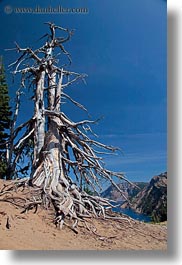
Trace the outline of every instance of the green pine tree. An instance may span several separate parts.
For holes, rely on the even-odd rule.
[[[5,76],[5,72],[3,64],[2,57],[0,57],[0,178],[4,178],[6,175],[7,168],[6,155],[6,144],[5,144],[8,138],[8,130],[10,127],[11,117],[11,113],[9,103],[8,87],[6,81]]]

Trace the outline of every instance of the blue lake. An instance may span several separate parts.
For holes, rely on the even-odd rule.
[[[147,215],[134,212],[132,209],[123,209],[119,206],[112,209],[112,210],[116,212],[122,213],[129,216],[134,219],[138,220],[139,221],[149,222],[153,221],[151,219],[151,217],[147,216]]]

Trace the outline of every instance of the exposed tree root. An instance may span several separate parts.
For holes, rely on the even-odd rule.
[[[54,223],[58,228],[62,229],[63,225],[67,226],[76,233],[79,232],[75,229],[78,227],[78,223],[81,222],[86,223],[86,220],[93,218],[109,219],[113,219],[121,220],[126,218],[111,216],[109,211],[104,207],[108,205],[111,206],[111,205],[108,199],[105,199],[98,196],[92,196],[88,194],[84,191],[80,192],[76,186],[77,185],[70,184],[70,188],[65,188],[65,186],[58,183],[56,188],[51,186],[44,186],[43,189],[32,186],[30,180],[24,180],[8,181],[8,184],[4,186],[0,193],[0,201],[9,203],[21,209],[21,213],[25,213],[33,209],[35,214],[39,206],[48,209],[55,209]]]
[[[129,229],[139,235],[146,237],[150,237],[159,241],[164,240],[151,231],[144,231],[137,221],[125,215],[114,212],[106,207],[107,205],[111,206],[109,200],[96,196],[89,195],[85,191],[80,192],[77,187],[73,189],[65,191],[65,187],[60,184],[64,192],[60,192],[59,196],[55,192],[50,193],[50,189],[45,188],[45,191],[39,187],[33,186],[29,179],[21,179],[14,181],[7,181],[3,188],[0,191],[0,202],[10,203],[21,210],[21,214],[27,213],[29,211],[37,212],[39,208],[51,211],[52,220],[58,229],[62,229],[64,225],[78,235],[80,228],[83,232],[83,228],[87,230],[89,234],[106,243],[111,242],[118,239],[118,235],[117,230],[121,230],[125,231]],[[108,225],[107,221],[109,220],[109,225],[113,227],[114,231],[112,235],[107,235],[107,232],[105,233],[99,231],[94,224],[94,219],[98,219],[105,223],[106,228]],[[11,225],[7,216],[7,228]]]

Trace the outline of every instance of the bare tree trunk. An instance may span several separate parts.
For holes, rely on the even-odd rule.
[[[61,121],[59,117],[53,115],[49,117],[48,127],[48,131],[45,135],[44,146],[43,150],[39,154],[39,158],[42,157],[41,162],[33,177],[32,183],[38,187],[43,186],[45,191],[46,189],[49,195],[52,200],[57,211],[62,215],[62,209],[66,211],[66,207],[64,205],[64,197],[66,203],[68,199],[71,205],[73,204],[72,200],[68,192],[68,189],[70,184],[66,177],[66,171],[63,162],[62,154],[64,153],[63,149],[65,148],[65,139],[61,136],[60,131],[64,125]],[[57,84],[56,83],[56,72],[49,73],[48,84],[48,110],[53,111],[59,112],[60,108],[61,92],[63,76],[62,71]]]
[[[36,91],[35,96],[35,108],[34,113],[35,119],[35,123],[34,128],[35,126],[34,137],[34,157],[33,166],[35,169],[38,160],[39,160],[40,151],[44,145],[45,131],[45,124],[44,105],[44,91],[45,75],[45,71],[41,71],[38,76]]]
[[[70,101],[78,107],[85,111],[85,107],[71,98],[70,96],[64,93],[64,89],[71,85],[76,81],[86,76],[57,67],[57,61],[53,56],[54,49],[58,47],[71,63],[70,55],[64,48],[63,44],[70,39],[73,32],[48,22],[51,31],[51,35],[48,34],[48,41],[40,48],[34,51],[29,48],[22,49],[16,44],[17,51],[23,53],[17,61],[10,66],[15,66],[15,73],[21,73],[23,87],[27,74],[32,76],[36,82],[35,99],[34,116],[27,122],[19,126],[14,133],[14,138],[21,129],[27,127],[27,132],[15,145],[14,150],[19,149],[15,162],[19,157],[27,139],[33,139],[34,149],[34,153],[33,166],[31,176],[31,184],[40,192],[33,196],[33,200],[27,207],[34,205],[41,204],[47,207],[51,202],[55,209],[56,222],[61,228],[66,219],[71,222],[71,226],[73,229],[81,218],[94,216],[98,217],[102,216],[105,217],[106,210],[105,206],[112,206],[108,200],[100,197],[98,190],[102,190],[100,183],[100,178],[110,182],[122,193],[118,185],[114,182],[113,176],[126,181],[123,173],[109,171],[103,167],[101,162],[102,158],[97,155],[107,153],[103,151],[99,151],[99,149],[114,152],[117,148],[105,145],[89,138],[87,132],[92,132],[89,124],[95,123],[95,121],[85,120],[76,123],[72,121],[62,112],[60,108],[63,97]],[[34,62],[32,66],[19,70],[19,67],[24,60],[24,56]],[[83,182],[90,186],[94,193],[93,197],[83,190]],[[66,33],[68,37],[60,37],[56,38],[55,34],[57,30]],[[70,174],[70,172],[75,174],[76,184]],[[45,103],[47,99],[48,105],[47,110]],[[46,128],[45,124],[48,119],[48,127]],[[48,87],[45,87],[46,81],[48,82]],[[44,95],[47,90],[47,97]]]

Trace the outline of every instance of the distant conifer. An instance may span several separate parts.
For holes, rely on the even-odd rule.
[[[0,55],[0,178],[4,178],[6,174],[7,167],[6,156],[6,144],[5,144],[8,138],[8,130],[10,127],[11,117],[11,113],[9,103],[8,87],[6,82],[5,73],[2,57]]]

